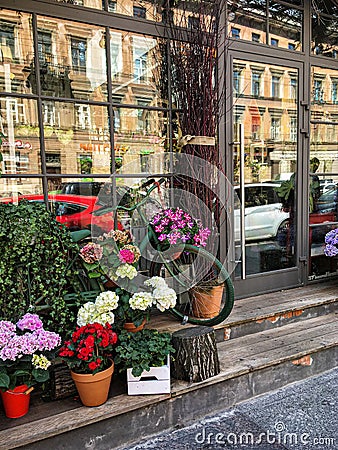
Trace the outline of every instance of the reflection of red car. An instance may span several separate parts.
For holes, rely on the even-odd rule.
[[[64,224],[72,231],[83,229],[90,229],[96,236],[104,232],[108,232],[114,228],[114,225],[112,213],[108,213],[101,216],[94,216],[93,212],[101,207],[100,205],[96,204],[98,198],[94,196],[64,195],[57,194],[53,195],[48,195],[48,199],[51,211],[55,214],[57,221]],[[21,195],[17,198],[20,200],[25,200],[44,203],[44,199],[43,195]],[[13,200],[5,199],[1,199],[2,202],[8,202]],[[122,229],[120,222],[117,228]]]

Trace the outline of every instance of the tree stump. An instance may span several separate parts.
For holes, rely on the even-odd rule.
[[[172,374],[174,378],[192,382],[196,382],[201,381],[216,375],[220,372],[220,367],[216,344],[215,333],[213,328],[204,326],[196,326],[183,329],[172,334],[172,343],[176,351],[172,368]]]

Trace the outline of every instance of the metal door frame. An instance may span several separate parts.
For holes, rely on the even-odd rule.
[[[272,49],[268,49],[271,55],[257,55],[257,46],[256,53],[245,52],[229,49],[226,64],[227,69],[226,92],[226,100],[225,111],[227,111],[225,125],[225,159],[228,179],[233,182],[233,107],[234,103],[232,86],[233,82],[232,77],[234,60],[244,60],[250,62],[286,66],[298,71],[298,89],[297,108],[298,112],[297,153],[297,182],[296,221],[297,226],[296,237],[296,267],[249,275],[243,280],[234,279],[235,293],[237,298],[299,286],[305,283],[307,279],[307,271],[308,231],[307,223],[308,201],[304,201],[308,196],[308,177],[309,133],[309,99],[305,87],[306,83],[301,82],[306,78],[306,66],[301,62],[295,62],[295,60],[283,59],[279,53],[276,64],[276,54]],[[235,261],[235,250],[234,239],[232,235],[234,217],[232,217],[226,233],[227,238],[228,270],[233,273]],[[232,205],[230,209],[234,212],[232,195]]]

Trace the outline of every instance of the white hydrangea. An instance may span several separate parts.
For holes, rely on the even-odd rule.
[[[108,322],[109,324],[113,324],[115,319],[115,316],[113,312],[111,311],[106,311],[108,312],[103,312],[96,317],[95,322],[100,323],[98,324],[104,325]]]
[[[157,276],[155,276],[145,281],[144,283],[146,286],[150,286],[153,288],[163,288],[168,287],[168,286],[164,278]]]
[[[96,308],[94,303],[92,302],[87,302],[79,309],[77,317],[77,323],[79,326],[83,326],[89,323],[93,323],[93,317],[95,317],[97,313],[96,312]]]
[[[116,309],[118,306],[119,299],[118,295],[114,292],[110,291],[104,291],[106,292],[101,292],[97,297],[95,302],[95,306],[97,310],[103,312],[103,311],[112,310]]]
[[[177,297],[176,292],[172,289],[168,287],[161,287],[154,289],[153,294],[154,302],[157,308],[162,312],[166,310],[166,309],[173,308],[176,304]]]
[[[137,269],[133,266],[129,264],[126,263],[119,266],[116,271],[116,275],[121,278],[127,278],[131,280],[137,276]]]
[[[129,304],[132,310],[140,310],[144,311],[153,304],[153,297],[151,293],[145,292],[134,293],[133,295],[129,300]]]

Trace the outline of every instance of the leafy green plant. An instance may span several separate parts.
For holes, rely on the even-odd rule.
[[[58,223],[44,205],[33,202],[21,201],[18,205],[12,204],[0,204],[0,315],[1,319],[17,320],[27,311],[39,313],[43,319],[46,326],[54,331],[64,333],[70,324],[74,324],[75,318],[69,306],[65,303],[64,296],[70,288],[78,285],[76,269],[74,270],[73,264],[78,255],[78,245],[73,243],[68,229]]]
[[[132,368],[132,374],[137,377],[141,375],[143,371],[149,371],[151,367],[158,367],[165,364],[169,353],[174,353],[175,349],[171,344],[171,337],[169,333],[163,333],[153,329],[145,329],[135,333],[130,333],[124,330],[120,332],[118,346],[115,348],[116,356],[114,359],[115,363],[119,366],[119,370],[122,371],[128,368]]]

